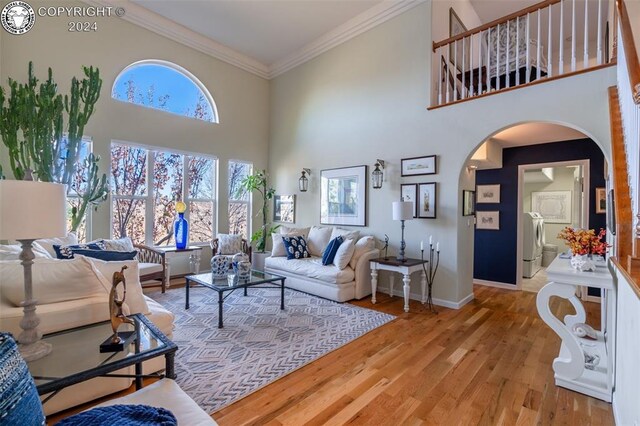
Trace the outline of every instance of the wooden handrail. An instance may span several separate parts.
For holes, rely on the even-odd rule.
[[[473,35],[485,30],[518,18],[520,17],[560,2],[562,0],[546,0],[528,7],[495,20],[472,29],[465,32],[438,42],[433,42],[433,51],[435,52],[437,48],[447,45],[451,43]]]
[[[624,53],[626,60],[631,87],[632,96],[636,104],[640,104],[640,65],[635,44],[630,20],[624,0],[618,0],[616,1],[618,12],[619,26],[624,48]]]

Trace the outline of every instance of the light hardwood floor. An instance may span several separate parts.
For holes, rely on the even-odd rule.
[[[551,365],[558,352],[560,340],[538,317],[535,305],[535,294],[475,286],[475,301],[458,310],[440,308],[437,315],[427,312],[421,304],[412,301],[410,314],[403,313],[401,299],[379,294],[378,304],[373,306],[367,298],[354,304],[398,315],[397,319],[212,415],[221,426],[248,424],[262,425],[343,424],[408,425],[428,424],[457,425],[517,425],[551,424],[602,425],[614,424],[610,404],[555,386]],[[599,324],[599,305],[585,303],[592,324]],[[556,299],[554,309],[559,313],[569,312],[571,307]]]

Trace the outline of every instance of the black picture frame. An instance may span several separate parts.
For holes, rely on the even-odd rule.
[[[471,190],[462,190],[462,217],[471,216],[475,216],[475,207],[476,203],[475,196],[475,191]]]
[[[401,176],[404,177],[414,176],[433,175],[437,174],[437,155],[429,155],[427,156],[421,156],[401,159]],[[427,171],[422,172],[423,170]]]
[[[401,184],[400,199],[402,201],[410,201],[414,203],[413,214],[413,218],[417,218],[417,196],[418,184]],[[406,199],[406,195],[410,195],[410,199]]]
[[[430,182],[428,183],[422,183],[418,184],[417,207],[417,217],[423,219],[437,219],[437,182]]]

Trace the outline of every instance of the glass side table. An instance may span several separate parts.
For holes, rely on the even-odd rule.
[[[51,394],[43,402],[43,404],[56,395],[59,390],[96,377],[109,377],[114,371],[135,365],[135,374],[131,375],[113,374],[114,377],[128,377],[135,378],[136,390],[141,389],[143,377],[167,377],[175,380],[174,358],[178,346],[167,338],[151,321],[141,314],[128,316],[135,321],[135,325],[123,324],[118,331],[135,331],[136,337],[122,351],[101,353],[99,345],[113,333],[109,321],[102,322],[46,335],[42,339],[53,346],[52,352],[45,357],[28,363],[29,370],[34,379],[39,395]],[[142,362],[164,355],[166,364],[164,374],[142,375]]]

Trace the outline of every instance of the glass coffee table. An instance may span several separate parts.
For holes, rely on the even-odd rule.
[[[117,331],[135,331],[135,336],[123,351],[100,353],[100,344],[113,334],[110,321],[106,321],[46,335],[42,339],[54,348],[50,354],[42,358],[28,363],[29,370],[34,379],[39,395],[51,394],[42,402],[45,403],[64,388],[99,376],[108,377],[128,377],[135,378],[136,390],[141,389],[143,377],[166,377],[175,379],[174,360],[177,345],[167,338],[151,321],[141,314],[129,315],[136,325],[122,324]],[[142,372],[142,362],[160,356],[165,356],[166,367],[164,375],[159,374],[144,376]],[[135,375],[109,374],[133,365],[135,366]]]
[[[218,294],[219,313],[218,328],[223,328],[223,310],[224,300],[234,291],[238,289],[244,289],[244,295],[247,296],[247,288],[251,287],[264,288],[280,288],[281,296],[281,304],[280,309],[284,311],[284,289],[285,277],[280,276],[268,273],[262,271],[252,270],[250,276],[244,279],[240,279],[235,275],[229,275],[223,278],[213,278],[212,273],[206,273],[186,276],[186,286],[185,284],[186,294],[185,309],[189,309],[189,293],[191,284],[195,283],[206,287],[217,292]],[[259,287],[257,286],[267,284],[267,286]],[[225,296],[223,293],[230,292]]]

